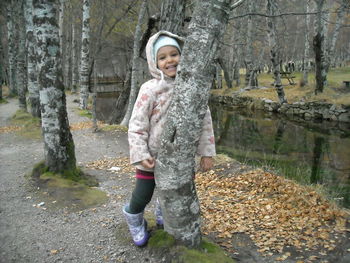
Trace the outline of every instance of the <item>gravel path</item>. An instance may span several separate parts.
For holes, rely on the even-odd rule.
[[[96,176],[100,182],[100,188],[108,193],[110,199],[104,204],[97,207],[74,212],[64,209],[45,209],[46,205],[39,207],[35,206],[43,201],[42,194],[29,183],[25,175],[30,172],[34,165],[44,158],[43,151],[43,144],[42,140],[25,139],[18,136],[14,133],[0,133],[0,258],[0,263],[19,262],[142,262],[162,262],[151,258],[147,249],[137,248],[131,244],[121,212],[121,208],[130,195],[132,187],[132,180],[128,174],[119,178],[104,171],[83,169]],[[74,139],[78,164],[83,165],[88,162],[108,157],[113,158],[127,156],[128,152],[126,134],[120,132],[112,133],[92,133],[90,129],[72,131]],[[18,103],[16,99],[10,99],[8,104],[0,104],[0,126],[9,126],[8,118],[13,115],[18,108]],[[67,102],[70,124],[88,120],[73,112],[79,105],[73,101],[77,96],[68,96]]]

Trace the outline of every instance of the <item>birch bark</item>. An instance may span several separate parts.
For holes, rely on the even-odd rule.
[[[37,55],[39,79],[42,126],[42,130],[44,141],[44,145],[45,163],[49,170],[56,173],[76,172],[76,163],[74,144],[72,136],[70,132],[66,108],[66,99],[62,82],[62,67],[59,49],[59,37],[58,26],[56,17],[57,13],[55,0],[33,0],[34,12],[33,23],[34,23],[37,39]]]
[[[325,20],[327,15],[324,9],[325,4],[327,0],[315,0],[317,14],[315,20],[315,35],[313,41],[313,46],[315,55],[316,81],[315,94],[322,93],[324,89],[327,85],[327,79],[326,52],[325,37],[326,27]]]
[[[26,54],[25,50],[26,42],[25,21],[24,16],[24,2],[21,0],[16,3],[17,14],[18,32],[18,44],[17,67],[17,84],[18,92],[19,108],[27,112],[26,93],[27,89],[26,78],[26,71],[25,67],[26,59]]]
[[[63,37],[64,39],[63,30],[64,12],[64,6],[65,0],[59,0],[59,37],[60,53],[62,58],[63,56]]]
[[[287,103],[287,102],[281,80],[279,61],[280,60],[279,51],[279,46],[277,42],[276,17],[275,18],[276,12],[276,4],[275,0],[267,0],[266,7],[268,16],[269,15],[271,16],[267,18],[268,36],[268,38],[270,50],[270,56],[273,68],[274,82],[274,86],[276,90],[280,104]]]
[[[26,7],[25,11],[26,23],[26,43],[27,49],[26,47],[27,53],[27,79],[28,97],[30,105],[30,110],[33,117],[40,117],[41,115],[40,109],[39,88],[37,71],[36,64],[35,43],[35,39],[33,21],[33,0],[26,0]]]
[[[9,96],[12,97],[17,95],[16,70],[16,59],[17,61],[16,54],[17,48],[16,33],[14,21],[15,14],[14,10],[15,2],[14,0],[10,0],[12,1],[8,2],[7,9],[7,28],[8,36],[7,34],[8,40],[8,48],[9,80]]]
[[[5,68],[3,63],[4,61],[4,51],[2,43],[3,29],[1,25],[0,27],[0,56],[1,60],[0,65],[0,102],[3,98],[3,84],[5,79],[3,69]],[[2,7],[1,3],[0,6],[1,7]]]
[[[176,1],[170,0],[164,0],[166,1],[162,1],[161,10],[160,21],[159,26],[160,30],[165,30],[171,32],[175,34],[180,35],[183,33],[183,29],[185,16],[185,6],[186,0],[180,0]]]
[[[135,101],[138,93],[139,87],[138,82],[137,84],[139,69],[139,65],[138,61],[139,57],[140,43],[142,36],[142,25],[146,11],[147,5],[148,0],[143,0],[139,13],[137,26],[136,26],[134,39],[133,52],[132,66],[131,81],[131,86],[129,100],[127,110],[125,115],[121,123],[121,125],[128,126],[129,122],[132,112]]]
[[[253,54],[253,20],[251,15],[249,15],[247,19],[247,26],[246,45],[246,49],[245,62],[246,68],[245,85],[249,87],[250,83],[250,80],[253,69],[253,58],[252,60]],[[248,3],[248,13],[252,13],[253,11],[253,0],[249,0]]]
[[[342,0],[341,4],[338,10],[339,10],[336,17],[336,20],[332,36],[329,43],[327,58],[327,63],[326,65],[327,69],[327,73],[331,66],[335,64],[335,48],[338,37],[340,32],[341,26],[344,20],[346,11],[350,6],[349,0]]]
[[[306,15],[305,18],[305,41],[304,45],[303,64],[304,62],[303,69],[303,82],[306,86],[308,84],[308,80],[309,64],[310,44],[309,34],[310,30],[310,15]],[[307,0],[306,3],[306,7],[305,12],[308,13],[310,12],[310,1],[312,0]]]
[[[236,20],[238,21],[235,21],[236,31],[233,31],[237,34],[233,34],[233,43],[238,43],[234,49],[234,57],[235,55],[234,61],[233,72],[234,70],[233,77],[233,78],[236,84],[234,84],[238,87],[239,87],[241,83],[240,76],[240,70],[242,58],[243,37],[240,31],[242,27],[241,25],[241,21],[240,20]]]
[[[78,68],[77,61],[78,63],[77,50],[77,43],[75,25],[73,21],[72,23],[72,63],[72,68],[71,66],[72,74],[72,92],[75,93],[77,92],[78,80]]]
[[[188,30],[190,32],[186,40],[177,74],[173,100],[169,108],[167,120],[162,136],[160,149],[155,170],[155,175],[157,186],[160,192],[160,202],[165,223],[163,228],[179,241],[190,247],[197,247],[201,242],[200,219],[200,209],[193,179],[195,168],[194,158],[199,139],[202,124],[207,108],[207,103],[214,73],[213,63],[228,21],[230,0],[222,1],[204,0],[197,2]]]
[[[90,31],[90,0],[84,0],[83,5],[82,39],[81,52],[80,75],[80,109],[87,109],[87,106],[89,94],[89,72],[90,68],[89,59],[89,53]]]

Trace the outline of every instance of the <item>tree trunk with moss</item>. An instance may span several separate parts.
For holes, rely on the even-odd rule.
[[[215,68],[213,64],[219,48],[221,39],[224,34],[229,14],[230,1],[221,1],[206,0],[197,2],[188,31],[190,32],[186,40],[177,74],[172,102],[168,111],[167,119],[161,139],[161,145],[155,169],[156,184],[159,190],[165,230],[172,235],[180,242],[190,247],[197,247],[201,242],[200,219],[200,207],[193,179],[195,172],[195,155],[198,144],[204,117],[207,110],[207,104]]]
[[[87,109],[88,100],[89,94],[89,80],[90,64],[89,59],[90,61],[90,50],[89,46],[90,40],[90,0],[83,0],[83,10],[82,33],[82,39],[81,52],[80,75],[80,82],[79,80],[80,88],[80,109]]]
[[[36,32],[37,54],[40,94],[42,125],[42,130],[44,141],[44,145],[45,163],[49,170],[56,173],[61,173],[67,176],[78,176],[76,165],[75,151],[73,139],[69,127],[66,106],[66,100],[62,78],[62,68],[59,45],[59,36],[57,20],[57,12],[55,0],[33,0],[34,12],[33,22]]]

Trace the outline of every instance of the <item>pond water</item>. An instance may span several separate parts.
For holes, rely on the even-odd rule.
[[[338,203],[345,207],[350,207],[350,124],[344,124],[340,127],[333,123],[328,122],[318,123],[311,122],[307,123],[284,119],[276,115],[238,110],[223,107],[223,105],[211,104],[211,108],[218,153],[224,153],[235,159],[247,164],[261,166],[272,167],[278,174],[297,181],[302,184],[315,185],[328,194]]]

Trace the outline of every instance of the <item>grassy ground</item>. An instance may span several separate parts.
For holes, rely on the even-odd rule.
[[[349,67],[331,69],[328,75],[328,87],[325,88],[323,94],[314,95],[315,83],[315,76],[314,72],[310,72],[308,78],[308,85],[302,86],[300,85],[302,78],[302,73],[298,72],[293,73],[294,79],[297,85],[290,85],[286,79],[281,80],[284,87],[284,89],[288,102],[291,103],[304,100],[305,101],[322,101],[332,103],[338,105],[350,105],[350,89],[344,87],[343,80],[350,80],[350,66]],[[277,94],[275,90],[272,86],[273,81],[272,74],[263,73],[258,76],[259,87],[265,87],[268,89],[257,89],[243,92],[242,96],[247,96],[257,98],[263,98],[270,99],[274,101],[278,101]],[[241,83],[240,87],[235,87],[231,89],[213,90],[213,94],[222,94],[231,95],[233,91],[237,91],[245,87],[244,82],[244,75],[241,75]],[[225,81],[222,86],[226,86]]]

